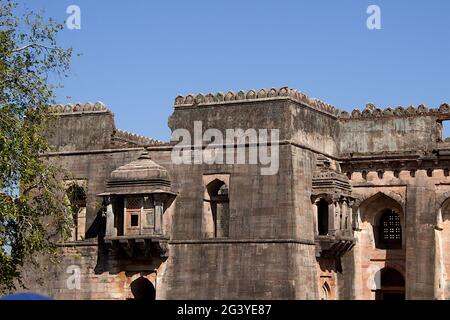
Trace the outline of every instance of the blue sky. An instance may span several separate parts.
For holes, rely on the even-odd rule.
[[[179,94],[290,86],[346,110],[364,107],[368,101],[380,107],[425,104],[434,108],[445,102],[450,102],[450,26],[448,22],[450,11],[450,0],[413,1],[347,0],[286,1],[243,0],[213,1],[209,0],[167,1],[45,0],[18,0],[31,8],[44,8],[46,14],[62,21],[67,19],[66,8],[74,3],[81,8],[81,30],[64,30],[60,36],[61,45],[72,47],[83,56],[74,58],[71,75],[64,83],[65,88],[57,91],[58,102],[73,102],[102,101],[116,114],[116,127],[158,139],[168,140],[170,136],[167,120],[173,109],[174,98]],[[380,6],[382,30],[367,30],[367,7],[372,4]]]

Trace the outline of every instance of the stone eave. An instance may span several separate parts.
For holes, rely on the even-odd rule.
[[[97,196],[102,197],[108,196],[112,196],[135,195],[139,195],[160,194],[167,194],[173,196],[177,196],[177,193],[174,192],[161,189],[156,189],[154,190],[133,191],[122,190],[124,191],[114,191],[97,194]]]

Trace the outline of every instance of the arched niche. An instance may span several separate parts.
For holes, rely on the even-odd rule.
[[[66,194],[67,198],[69,202],[72,216],[73,225],[70,240],[75,241],[83,240],[85,236],[86,230],[86,212],[87,202],[86,189],[76,183],[72,183],[67,187]]]
[[[229,179],[221,177],[210,176],[205,186],[204,195],[203,208],[202,231],[204,237],[209,238],[229,238],[230,209],[229,204],[230,200],[229,195]]]
[[[385,228],[383,222],[390,221],[385,218],[397,216],[399,221],[401,233],[401,246],[393,246],[392,249],[399,249],[405,245],[405,218],[403,206],[396,200],[382,192],[378,192],[362,201],[358,209],[359,213],[359,217],[362,223],[371,225],[374,243],[372,244],[379,249],[390,249],[382,240],[383,228]]]

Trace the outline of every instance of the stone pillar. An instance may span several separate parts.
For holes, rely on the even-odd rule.
[[[435,265],[435,231],[434,227],[436,223],[435,200],[435,186],[433,182],[428,179],[425,170],[418,170],[414,179],[408,184],[406,210],[405,218],[406,238],[406,299],[434,299]]]
[[[350,210],[349,215],[352,217],[350,226],[353,230],[353,236],[356,240],[356,244],[352,250],[353,259],[354,263],[353,286],[353,295],[351,299],[359,300],[368,299],[364,294],[364,290],[367,285],[367,283],[364,279],[363,273],[365,272],[362,259],[363,250],[361,247],[362,240],[361,217],[360,208],[358,207],[356,208],[354,200],[350,200],[349,204],[350,206]]]
[[[106,233],[105,231],[107,238],[108,236],[110,237],[117,236],[117,228],[114,227],[114,217],[113,204],[110,198],[109,198],[107,199],[106,200],[107,205],[106,220]]]
[[[163,233],[162,224],[163,226],[163,200],[161,197],[157,196],[155,196],[154,204],[155,206],[155,234],[162,235]]]
[[[341,211],[342,221],[341,223],[342,227],[341,229],[344,230],[348,230],[349,224],[349,220],[348,215],[349,217],[348,210],[347,202],[344,200],[342,203]]]
[[[317,236],[319,234],[318,229],[318,209],[317,204],[318,200],[316,200],[312,206],[313,217],[314,231],[314,235]]]
[[[331,202],[333,203],[330,203],[328,208],[329,216],[328,214],[329,224],[329,228],[328,233],[330,236],[334,236],[336,232],[336,209],[335,202]]]
[[[353,214],[354,209],[353,208],[355,204],[355,202],[353,199],[349,198],[348,199],[347,213],[348,221],[348,228],[351,232],[353,230],[355,225],[354,222],[354,212]]]
[[[361,231],[361,216],[360,209],[358,208],[355,210],[354,208],[353,212],[352,223],[352,227],[354,231]]]
[[[445,250],[442,236],[444,228],[442,214],[442,208],[438,208],[435,230],[435,282],[434,286],[435,290],[435,298],[442,300],[445,300],[446,294],[446,272],[444,250]]]

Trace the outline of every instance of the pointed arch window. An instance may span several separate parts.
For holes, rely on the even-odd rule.
[[[330,293],[331,291],[329,286],[327,282],[324,282],[324,283],[321,289],[320,298],[322,300],[330,300]]]

